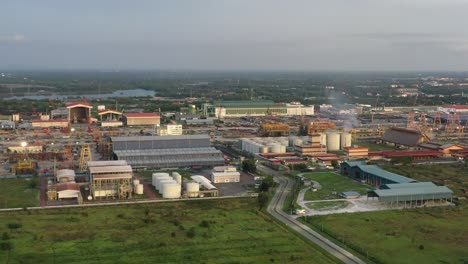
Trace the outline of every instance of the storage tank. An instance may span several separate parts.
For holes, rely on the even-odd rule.
[[[136,185],[135,186],[135,192],[136,194],[141,195],[143,194],[143,184],[138,184]]]
[[[261,153],[269,153],[269,149],[268,146],[262,146],[261,149]]]
[[[327,151],[336,151],[340,150],[340,134],[336,133],[329,133],[325,136],[327,137],[326,143],[327,147]]]
[[[173,184],[178,185],[173,179],[168,179],[170,180],[162,180],[159,184],[159,188],[158,192],[161,194],[163,194],[164,188],[165,185],[169,184]]]
[[[182,182],[182,176],[177,172],[172,172],[172,178],[179,184],[183,183]]]
[[[341,133],[340,138],[340,144],[342,150],[345,147],[350,147],[352,143],[351,140],[351,135],[352,134],[344,132],[346,133]]]
[[[293,147],[296,145],[300,146],[303,145],[303,140],[299,138],[298,137],[295,141],[295,145]]]
[[[169,177],[169,174],[167,173],[153,173],[152,176],[152,185],[155,186],[156,186],[156,179],[164,176]]]
[[[181,185],[179,184],[164,184],[162,194],[163,198],[172,199],[180,198],[181,194]]]
[[[141,182],[137,179],[136,179],[134,180],[133,181],[133,185],[136,186]]]
[[[195,192],[199,192],[200,187],[199,183],[194,182],[190,182],[186,184],[186,190],[188,194],[189,192],[188,197],[190,198],[194,198],[198,197],[198,193],[192,193]]]
[[[281,153],[281,145],[277,144],[271,144],[269,147],[269,152],[272,153]]]
[[[162,181],[167,180],[174,180],[170,177],[168,176],[164,177],[162,176],[156,179],[156,181],[155,186],[156,190],[160,190],[161,188],[160,184],[161,184]]]
[[[320,138],[320,144],[326,146],[327,144],[327,134],[323,133],[319,134],[321,135]]]
[[[279,153],[286,153],[286,146],[280,145],[280,149]]]

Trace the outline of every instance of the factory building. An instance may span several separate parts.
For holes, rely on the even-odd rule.
[[[438,106],[437,111],[441,112],[450,113],[468,113],[468,106],[464,105],[445,105],[440,107],[439,108]]]
[[[118,197],[120,199],[130,198],[133,191],[132,182],[133,173],[131,165],[121,165],[122,161],[115,162],[111,161],[105,161],[106,165],[103,163],[99,164],[99,163],[88,162],[88,173],[90,180],[90,190],[92,198],[97,199]]]
[[[218,167],[214,167],[211,173],[211,181],[215,183],[224,183],[239,182],[240,180],[240,174],[235,167],[229,166],[216,166]]]
[[[409,178],[393,173],[384,170],[377,166],[373,165],[366,165],[366,162],[363,161],[349,162],[350,161],[341,163],[340,167],[340,171],[342,175],[346,176],[370,185],[377,186],[393,183],[406,183],[417,182],[416,180]]]
[[[431,182],[417,182],[413,183],[389,184],[381,186],[379,190],[374,190],[368,193],[368,197],[376,197],[381,202],[392,204],[390,205],[404,203],[405,205],[409,203],[410,206],[419,206],[428,201],[436,202],[437,201],[451,201],[453,196],[453,191],[445,186],[438,186]]]
[[[98,113],[100,121],[102,127],[115,127],[122,126],[123,122],[121,121],[122,117],[122,112],[116,110],[108,109],[106,110],[102,110],[98,111]]]
[[[182,136],[166,136],[162,137],[156,136],[128,137],[111,137],[113,148],[114,158],[121,160],[125,160],[134,167],[147,168],[169,168],[199,166],[219,166],[224,165],[224,156],[220,151],[210,146],[210,137],[206,135],[184,135]]]
[[[155,113],[127,113],[123,115],[123,121],[126,126],[155,126],[160,124],[160,115],[159,115]]]
[[[91,111],[93,107],[89,104],[84,102],[75,102],[71,103],[67,103],[66,106],[68,110],[68,122],[71,123],[90,123]]]
[[[419,131],[408,129],[402,128],[392,127],[386,130],[381,140],[385,142],[391,143],[397,146],[399,145],[409,147],[415,147],[424,142],[430,139],[425,135]]]
[[[5,120],[0,122],[0,129],[5,130],[10,130],[15,129],[16,125],[15,122],[7,120]]]
[[[218,118],[240,117],[247,116],[261,116],[276,115],[280,116],[297,115],[314,115],[314,106],[305,106],[299,103],[295,102],[288,104],[280,103],[276,103],[272,101],[264,100],[260,100],[258,101],[216,101],[211,104],[204,104],[203,107],[204,116],[214,116]]]
[[[157,135],[159,136],[178,135],[182,135],[183,133],[183,129],[182,125],[172,124],[167,124],[169,125],[162,126],[158,128],[157,129]]]
[[[364,147],[355,146],[351,147],[344,147],[343,150],[344,154],[349,158],[367,158],[369,154],[369,149],[368,147]]]
[[[76,178],[75,172],[74,170],[68,169],[60,169],[62,170],[57,170],[56,175],[56,182],[61,183],[71,182],[75,182],[75,176]]]
[[[69,121],[64,119],[55,119],[53,120],[32,120],[31,126],[33,127],[42,128],[65,128],[69,126]]]

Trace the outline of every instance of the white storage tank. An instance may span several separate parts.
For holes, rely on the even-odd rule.
[[[326,143],[327,147],[327,151],[336,151],[340,150],[340,134],[336,133],[328,133],[327,135],[327,139]]]
[[[153,173],[152,176],[152,185],[155,186],[156,186],[156,179],[164,176],[169,177],[169,174],[167,173]]]
[[[179,184],[164,184],[162,194],[163,198],[172,199],[180,198],[181,194],[181,185]]]
[[[139,195],[142,195],[143,193],[143,184],[137,184],[135,187],[135,193]]]
[[[261,153],[269,153],[269,148],[266,146],[262,146],[261,149]]]
[[[182,176],[177,172],[172,172],[172,178],[179,184],[183,183],[182,182]]]
[[[340,141],[341,149],[343,149],[345,147],[350,147],[352,143],[351,140],[351,134],[349,133],[341,133],[340,137]]]
[[[194,182],[190,182],[186,184],[186,190],[188,194],[188,197],[193,198],[194,198],[198,197],[198,193],[194,193],[197,192],[199,192],[200,187],[199,183]]]
[[[176,181],[173,180],[173,179],[170,179],[166,180],[162,180],[159,184],[159,190],[158,190],[160,194],[163,194],[164,188],[165,185],[170,184],[177,184]]]
[[[156,181],[155,186],[156,190],[160,190],[161,188],[160,183],[165,180],[174,180],[170,177],[168,176],[161,176],[157,178]]]
[[[323,133],[321,133],[320,136],[320,144],[326,146],[327,144],[327,134]]]
[[[136,186],[141,182],[137,179],[136,179],[134,180],[133,181],[133,185]]]
[[[282,145],[280,145],[280,152],[278,153],[286,153],[287,147]]]
[[[281,153],[281,145],[279,144],[273,144],[269,146],[269,152],[274,153]]]

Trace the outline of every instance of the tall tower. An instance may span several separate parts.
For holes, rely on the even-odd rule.
[[[87,165],[88,161],[92,161],[92,156],[91,149],[90,145],[83,145],[81,149],[80,155],[79,170],[81,172],[85,172],[87,168]]]

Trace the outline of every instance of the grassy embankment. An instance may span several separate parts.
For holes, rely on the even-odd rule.
[[[0,208],[13,208],[34,207],[40,205],[39,194],[40,196],[39,185],[39,180],[27,179],[0,179]]]

